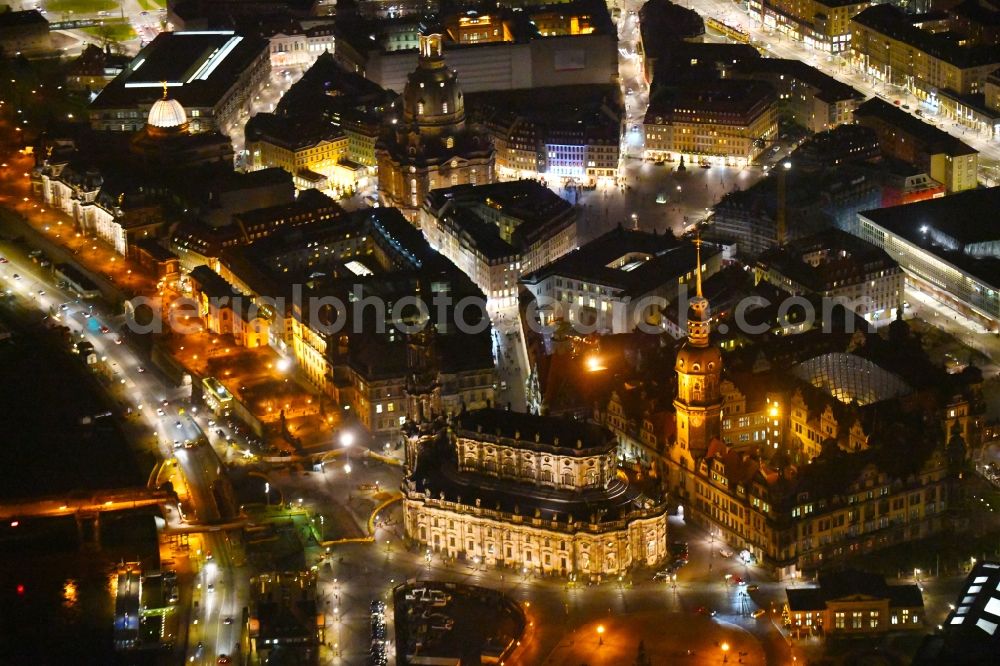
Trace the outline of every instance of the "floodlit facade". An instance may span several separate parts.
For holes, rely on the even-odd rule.
[[[667,101],[651,101],[644,120],[645,148],[644,157],[648,159],[673,161],[682,159],[688,164],[712,164],[742,167],[752,163],[777,134],[777,97],[771,85],[759,82],[724,79],[718,81],[686,85]]]
[[[404,516],[406,536],[432,551],[493,566],[506,566],[536,573],[586,577],[593,580],[621,574],[637,566],[655,566],[667,558],[667,506],[642,495],[617,473],[615,438],[611,432],[595,424],[484,408],[456,415],[447,434],[413,425],[407,439],[408,476],[404,483]]]

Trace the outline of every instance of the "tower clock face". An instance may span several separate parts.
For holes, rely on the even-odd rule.
[[[699,414],[695,414],[690,417],[690,419],[693,427],[697,428],[702,426],[704,422],[704,417]]]

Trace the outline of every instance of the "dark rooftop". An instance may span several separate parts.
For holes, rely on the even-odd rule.
[[[31,25],[42,25],[47,26],[48,22],[41,13],[36,9],[21,11],[12,11],[0,12],[0,29],[9,28],[20,28]]]
[[[435,211],[440,211],[448,201],[453,201],[455,209],[484,206],[498,210],[501,214],[521,221],[512,235],[512,246],[526,248],[533,244],[538,235],[551,232],[549,225],[563,221],[568,222],[575,218],[573,206],[546,187],[533,180],[520,180],[480,185],[460,185],[430,191],[426,203]],[[480,235],[475,237],[482,243],[498,256],[510,256],[505,245],[497,245],[481,236],[493,233],[488,229],[483,228]],[[470,227],[470,234],[475,234],[476,230]]]
[[[466,95],[466,107],[471,117],[495,124],[507,124],[519,117],[534,123],[542,132],[575,132],[582,136],[607,138],[617,140],[623,109],[620,87],[613,84],[574,85],[471,93]]]
[[[734,72],[742,74],[778,74],[795,79],[820,90],[817,96],[820,100],[830,103],[853,99],[862,100],[866,97],[853,87],[837,80],[822,71],[799,60],[776,58],[757,58],[741,60],[733,66]]]
[[[870,99],[858,106],[854,113],[856,119],[863,123],[864,118],[871,117],[879,119],[904,133],[908,134],[925,143],[927,152],[931,153],[940,152],[945,152],[952,156],[974,154],[978,151],[958,139],[938,128],[925,122],[903,110],[877,97]]]
[[[994,286],[1000,288],[1000,259],[989,249],[1000,237],[1000,232],[995,223],[996,213],[1000,208],[1000,187],[967,191],[944,197],[901,206],[865,211],[860,214],[884,229],[936,254],[957,267],[979,277]],[[969,254],[970,246],[982,244],[982,254]]]
[[[868,8],[854,16],[852,20],[870,29],[893,38],[957,67],[965,68],[991,64],[1000,64],[1000,49],[991,45],[963,45],[953,33],[934,33],[922,29],[915,24],[917,17],[909,16],[895,6],[888,4],[882,4]]]
[[[91,105],[94,109],[110,109],[150,104],[162,97],[162,82],[166,81],[172,97],[186,107],[214,107],[245,70],[269,48],[266,40],[255,37],[246,37],[227,31],[195,31],[191,32],[163,32],[143,48],[127,68],[105,87]]]
[[[882,575],[853,570],[821,573],[819,577],[819,587],[799,588],[787,588],[786,593],[791,611],[820,610],[825,609],[827,600],[836,600],[856,595],[863,595],[890,599],[890,607],[915,608],[924,606],[920,587],[914,584],[888,585]]]
[[[792,240],[782,247],[767,252],[758,258],[758,264],[767,269],[774,270],[813,292],[821,293],[845,280],[863,280],[870,271],[898,268],[898,264],[883,250],[857,237],[838,229],[829,229],[813,235]]]
[[[156,238],[142,238],[132,241],[134,245],[147,253],[150,257],[156,261],[169,261],[178,258],[176,254],[162,245]]]
[[[314,146],[324,141],[333,141],[343,137],[344,133],[338,128],[320,118],[289,117],[270,113],[257,113],[247,122],[245,130],[247,142],[264,140],[293,152]]]
[[[471,239],[478,250],[489,260],[506,260],[516,255],[516,249],[500,237],[498,228],[493,224],[482,219],[469,209],[459,206],[452,209],[445,214],[445,222],[453,224]]]
[[[617,446],[615,436],[609,430],[599,425],[562,417],[542,416],[498,409],[487,408],[462,413],[455,420],[455,430],[514,439],[528,443],[528,449],[537,443],[550,446],[576,450],[607,449]]]
[[[199,285],[200,290],[211,298],[220,298],[240,295],[240,293],[227,281],[209,267],[204,264],[193,269],[190,274],[190,278]]]
[[[743,117],[761,103],[769,103],[776,99],[774,89],[767,83],[750,80],[722,79],[721,80],[688,82],[673,88],[663,88],[653,92],[645,117],[647,123],[653,123],[655,118],[662,116],[668,119],[672,114],[681,113],[701,112],[733,114]],[[732,122],[737,123],[742,121],[737,117]]]
[[[545,266],[522,277],[521,282],[528,284],[536,284],[553,275],[586,281],[619,289],[627,293],[636,294],[644,293],[693,270],[696,265],[696,253],[693,244],[679,241],[671,235],[662,235],[626,229],[620,226]],[[705,245],[702,252],[703,261],[720,251],[716,248]],[[618,267],[618,259],[630,258]]]

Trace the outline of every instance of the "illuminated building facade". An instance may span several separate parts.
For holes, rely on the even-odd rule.
[[[910,15],[889,3],[871,7],[854,17],[851,23],[851,59],[854,67],[866,76],[905,88],[930,108],[955,121],[978,130],[994,133],[997,108],[983,98],[988,77],[1000,67],[1000,51],[992,44],[983,44],[960,33],[961,23],[949,22],[947,14]],[[995,25],[997,12],[983,6],[982,14],[993,15],[990,22]]]
[[[803,42],[809,47],[830,53],[840,53],[850,49],[852,36],[850,21],[856,15],[872,5],[870,0],[776,0],[749,0],[748,9],[751,16],[766,27]]]
[[[466,101],[471,115],[482,124],[492,137],[496,150],[496,172],[500,180],[538,178],[558,183],[613,184],[618,174],[623,113],[620,89],[618,85],[579,85],[471,94]]]
[[[772,86],[761,82],[724,79],[719,81],[685,84],[671,97],[660,100],[653,98],[646,113],[643,126],[645,141],[644,156],[648,159],[673,161],[683,159],[689,164],[702,163],[743,167],[752,163],[777,135],[777,96]]]
[[[616,438],[605,428],[585,422],[482,408],[457,414],[446,432],[411,426],[406,443],[408,475],[404,483],[404,526],[407,537],[434,552],[496,566],[507,566],[543,574],[584,576],[594,580],[622,574],[637,566],[655,566],[667,558],[667,504],[645,497],[616,470]]]
[[[306,189],[309,175],[319,175],[328,180],[332,180],[339,164],[348,155],[348,135],[341,130],[323,121],[309,121],[266,113],[261,113],[253,116],[248,122],[245,129],[246,147],[249,155],[247,167],[252,170],[274,167],[283,168],[295,177],[297,188]]]

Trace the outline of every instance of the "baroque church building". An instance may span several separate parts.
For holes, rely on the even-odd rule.
[[[595,581],[622,574],[636,567],[655,567],[667,559],[667,502],[647,496],[617,468],[617,442],[610,430],[589,422],[488,408],[460,412],[444,427],[428,422],[407,424],[406,455],[407,475],[403,484],[405,537],[431,551],[460,559],[544,575],[578,576]]]
[[[389,123],[375,148],[381,204],[398,208],[413,222],[429,190],[463,184],[486,184],[494,181],[494,148],[488,135],[466,127],[464,99],[455,72],[447,68],[443,55],[442,35],[440,31],[425,27],[419,38],[418,68],[409,75],[402,98],[393,105],[398,113],[390,114]],[[402,104],[401,116],[397,111]]]

